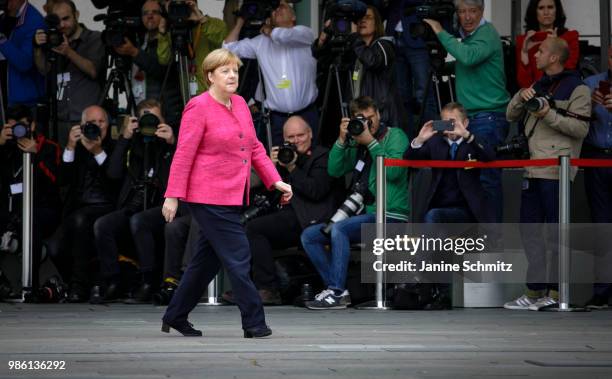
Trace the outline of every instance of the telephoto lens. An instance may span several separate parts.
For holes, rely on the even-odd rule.
[[[138,131],[142,136],[147,137],[154,137],[158,127],[161,122],[159,118],[156,115],[145,110],[145,113],[139,118],[138,123]]]
[[[93,141],[97,139],[97,138],[101,136],[101,130],[99,126],[94,123],[90,122],[88,122],[83,125],[81,125],[81,131],[83,136],[87,139],[91,141]]]
[[[362,115],[358,115],[349,121],[347,128],[348,133],[352,136],[357,136],[363,133],[366,128],[367,128],[369,124],[369,120],[363,116]]]
[[[537,112],[544,108],[545,103],[545,99],[541,97],[534,97],[526,102],[524,106],[527,111],[532,112]]]
[[[278,161],[284,164],[288,164],[292,162],[295,158],[297,154],[297,149],[295,145],[288,142],[284,142],[282,146],[280,146],[278,153]]]
[[[364,206],[364,202],[365,198],[361,193],[357,192],[353,192],[344,202],[336,212],[330,219],[326,225],[321,228],[321,232],[326,236],[329,236],[334,223],[342,221],[358,214],[363,210]]]

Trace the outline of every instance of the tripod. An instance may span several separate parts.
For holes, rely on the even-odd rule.
[[[191,98],[190,84],[189,79],[189,58],[187,50],[189,34],[189,30],[184,28],[172,28],[170,32],[172,36],[172,43],[174,58],[174,62],[177,66],[179,74],[179,85],[183,109]],[[173,64],[169,64],[167,68],[160,92],[160,103],[163,103],[163,95],[167,85],[169,76]]]
[[[127,104],[126,112],[134,116],[136,108],[135,99],[132,91],[131,82],[129,77],[130,71],[130,62],[125,58],[119,56],[111,51],[110,55],[110,62],[109,67],[112,67],[107,79],[100,99],[98,103],[101,104],[108,105],[106,108],[109,112],[112,118],[116,118],[119,112],[119,93],[125,93]],[[108,96],[112,86],[112,97],[108,97]]]

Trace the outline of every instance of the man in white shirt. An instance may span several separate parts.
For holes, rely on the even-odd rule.
[[[318,124],[318,114],[315,104],[318,92],[316,85],[316,62],[311,53],[311,45],[314,40],[314,34],[311,28],[296,24],[296,17],[294,11],[285,0],[282,0],[278,8],[273,11],[271,17],[271,24],[265,24],[261,29],[261,34],[254,38],[248,38],[238,41],[238,37],[245,22],[244,18],[239,17],[235,26],[226,38],[223,46],[243,58],[257,59],[262,72],[265,93],[261,94],[261,84],[258,90],[257,100],[263,101],[266,108],[270,110],[270,118],[272,126],[272,145],[280,145],[283,141],[282,128],[286,120],[293,115],[298,115],[305,119],[313,130],[313,136],[317,136]]]

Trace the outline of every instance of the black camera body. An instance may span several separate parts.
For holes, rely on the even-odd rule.
[[[298,153],[297,154],[297,149],[296,145],[293,144],[288,142],[284,142],[282,146],[279,147],[278,156],[278,161],[284,164],[288,164],[292,162],[296,157]]]
[[[364,17],[367,11],[367,6],[364,2],[357,0],[333,0],[326,11],[326,18],[331,19],[331,26],[326,29],[326,33],[331,34],[331,43],[336,46],[345,44],[349,41],[349,37],[352,32],[351,27],[351,23],[357,23],[360,19]]]
[[[256,194],[253,199],[252,204],[246,211],[241,214],[240,219],[241,224],[244,225],[251,220],[255,218],[270,212],[274,206],[272,201],[264,194]]]
[[[91,122],[86,122],[85,124],[81,125],[81,132],[83,136],[87,139],[91,141],[93,141],[100,137],[101,137],[101,131],[100,127],[96,124]]]
[[[540,93],[536,93],[536,95],[525,103],[524,106],[525,109],[530,112],[537,112],[543,109],[547,101],[551,108],[557,108],[554,100],[550,94]]]
[[[364,132],[366,128],[369,128],[370,124],[370,120],[362,115],[357,115],[350,120],[347,127],[347,130],[350,136],[359,136]]]
[[[14,141],[15,140],[22,138],[29,138],[32,136],[31,125],[21,122],[17,122],[11,127],[12,129],[12,133]]]
[[[146,109],[143,114],[138,120],[138,127],[135,131],[144,137],[155,138],[155,134],[159,125],[160,125],[161,121],[155,114],[151,113]]]
[[[102,39],[106,46],[111,47],[118,47],[124,44],[126,38],[133,41],[136,40],[136,31],[141,25],[141,18],[134,16],[128,16],[124,11],[119,9],[113,10],[109,10],[107,14],[99,14],[94,17],[94,21],[103,21],[105,28],[102,34]]]
[[[508,156],[513,158],[522,159],[528,159],[530,156],[528,142],[527,138],[524,134],[520,134],[515,136],[506,144],[496,147],[496,153],[501,156]]]
[[[47,51],[48,50],[59,47],[64,41],[63,33],[61,33],[59,29],[60,23],[60,19],[56,14],[50,13],[45,17],[44,21],[46,25],[47,29],[46,33],[47,35],[47,42],[44,47]]]
[[[437,37],[429,25],[422,21],[425,19],[432,19],[437,21],[444,25],[452,25],[454,20],[455,6],[452,0],[426,0],[422,5],[406,9],[405,12],[407,16],[415,15],[420,22],[411,24],[409,32],[413,38],[421,38],[425,43],[430,56],[430,63],[435,69],[440,69],[444,64],[447,52],[438,40]]]
[[[273,10],[277,8],[280,4],[280,0],[265,0],[261,1],[255,0],[247,0],[243,2],[243,3],[238,12],[238,15],[243,18],[244,18],[247,25],[262,25],[265,21],[271,14]]]

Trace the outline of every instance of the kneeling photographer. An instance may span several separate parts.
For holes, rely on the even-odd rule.
[[[124,179],[118,198],[117,210],[98,219],[94,225],[94,232],[96,247],[101,265],[100,269],[104,282],[102,286],[93,286],[90,302],[95,303],[115,301],[124,296],[126,283],[120,283],[119,246],[129,246],[136,251],[140,266],[141,282],[127,303],[137,303],[150,302],[154,283],[153,273],[155,264],[156,248],[156,237],[163,235],[165,222],[161,212],[161,201],[167,182],[172,157],[176,140],[172,128],[166,124],[161,113],[161,105],[158,101],[150,99],[139,103],[137,110],[138,118],[130,118],[121,135],[112,154],[109,158],[108,174],[111,179]]]
[[[32,288],[38,288],[38,268],[42,253],[42,240],[53,233],[61,215],[61,203],[57,181],[57,177],[59,165],[58,157],[60,153],[59,147],[42,134],[36,132],[37,124],[29,108],[23,104],[7,109],[7,123],[0,132],[0,191],[0,256],[4,254],[21,254],[22,212],[23,186],[23,153],[30,153],[32,162],[34,178],[33,199],[33,213],[32,246],[33,255]]]
[[[589,88],[583,84],[578,72],[565,70],[564,65],[569,56],[569,47],[563,39],[551,37],[542,42],[535,56],[537,68],[546,74],[530,88],[522,89],[514,96],[507,109],[507,117],[509,121],[523,121],[527,148],[531,159],[548,159],[568,155],[572,158],[579,158],[583,139],[587,136],[591,114],[591,97]],[[527,167],[522,186],[520,224],[559,223],[559,167]],[[558,298],[558,284],[533,282],[533,278],[543,278],[547,270],[545,239],[541,238],[544,232],[530,225],[521,229],[521,236],[528,260],[527,281],[527,290],[524,295],[513,301],[505,304],[506,309],[528,309],[535,310],[556,305]],[[553,253],[552,268],[557,267],[558,256]],[[571,180],[576,176],[577,168],[572,167]],[[555,275],[548,282],[557,280]]]
[[[350,106],[353,119],[344,118],[340,126],[340,135],[330,152],[327,172],[333,177],[340,178],[352,172],[351,194],[327,223],[310,226],[302,234],[301,238],[304,249],[326,285],[326,289],[317,295],[314,301],[305,303],[309,309],[341,309],[350,304],[350,296],[346,288],[347,269],[350,257],[350,243],[361,242],[361,224],[375,223],[376,173],[375,159],[379,156],[401,159],[408,146],[408,138],[401,129],[388,126],[381,122],[377,105],[371,97],[363,96],[352,101]],[[386,169],[387,222],[406,222],[409,217],[408,175],[406,169],[395,167]],[[326,245],[331,245],[331,251],[326,250]]]
[[[253,280],[264,304],[281,304],[279,285],[272,253],[272,249],[283,249],[299,245],[301,232],[308,226],[322,222],[331,216],[339,203],[342,189],[329,175],[327,170],[329,149],[319,146],[313,146],[313,131],[301,116],[292,116],[284,123],[283,130],[284,145],[272,148],[271,157],[283,179],[292,185],[294,196],[287,204],[281,204],[278,212],[259,217],[247,222],[246,226],[247,236],[251,247]],[[231,294],[225,292],[224,299],[231,301]]]

